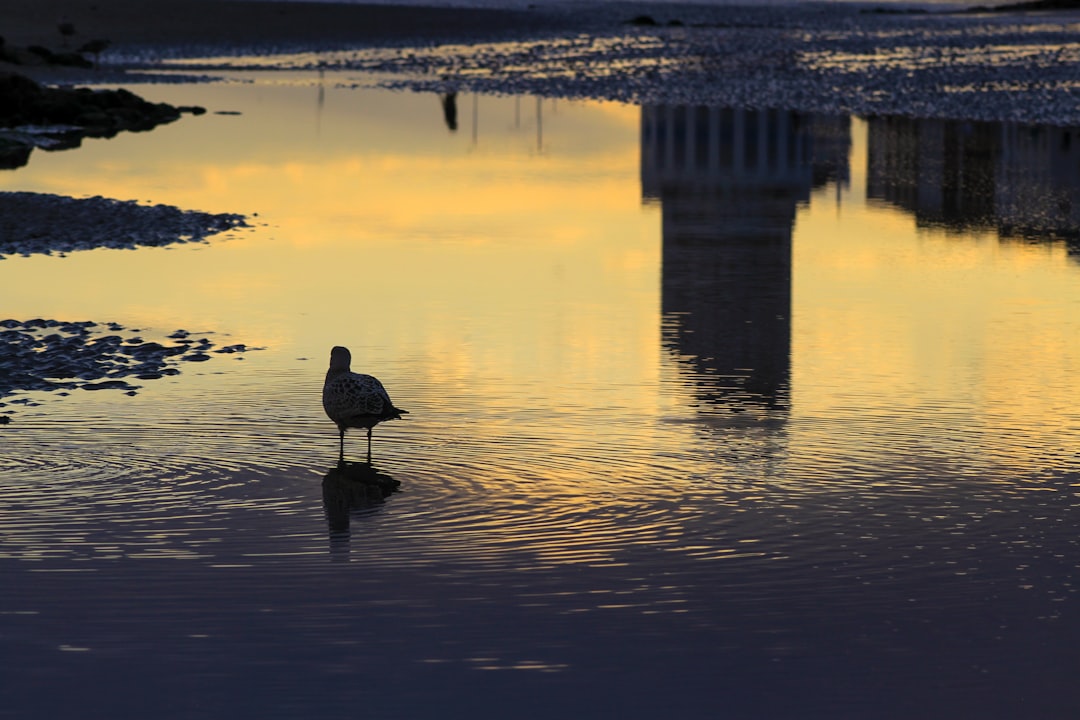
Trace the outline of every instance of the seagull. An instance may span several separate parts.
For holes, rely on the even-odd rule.
[[[344,464],[344,435],[347,428],[367,428],[367,464],[371,465],[371,440],[373,427],[383,421],[401,418],[407,411],[395,407],[380,381],[373,376],[350,372],[351,354],[347,348],[337,345],[331,351],[329,368],[325,379],[323,391],[323,407],[328,417],[337,424],[340,434],[339,465]]]

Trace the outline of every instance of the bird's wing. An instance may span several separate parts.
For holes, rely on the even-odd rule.
[[[371,376],[363,376],[369,379],[372,394],[378,397],[382,405],[378,413],[381,419],[390,419],[399,418],[401,413],[406,413],[407,411],[400,410],[395,407],[388,393],[378,379]]]
[[[344,417],[356,415],[378,415],[382,410],[383,403],[382,396],[374,386],[371,381],[377,384],[377,380],[369,376],[350,373],[341,375],[334,379],[327,385],[325,395],[328,406],[328,411],[337,416]]]

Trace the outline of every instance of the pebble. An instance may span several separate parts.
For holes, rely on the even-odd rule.
[[[95,72],[130,84],[133,70],[151,82],[199,82],[219,71],[241,68],[363,72],[342,86],[373,86],[443,93],[527,94],[553,98],[588,98],[639,104],[677,104],[788,110],[826,114],[891,115],[1080,126],[1080,97],[1075,78],[1080,56],[1075,11],[976,13],[959,11],[963,3],[926,5],[931,11],[912,12],[867,2],[758,2],[743,0],[705,3],[641,0],[632,3],[584,1],[530,4],[535,23],[511,30],[503,40],[478,42],[469,28],[448,28],[438,42],[396,39],[359,44],[297,43],[279,47],[262,44],[221,52],[205,46],[172,49],[167,53],[136,48],[110,53],[109,63]]]
[[[180,374],[180,370],[170,364],[177,361],[205,362],[212,358],[204,351],[213,347],[213,342],[204,337],[193,338],[185,330],[183,339],[170,344],[170,337],[159,340],[146,339],[143,334],[135,335],[118,323],[99,324],[91,321],[64,322],[39,317],[24,321],[10,319],[0,320],[0,342],[5,352],[0,358],[0,400],[23,392],[44,391],[65,395],[71,390],[119,390],[133,396],[140,387],[128,383],[128,378],[147,381]],[[235,343],[222,349],[230,353],[241,353],[258,349]],[[1,404],[38,405],[32,398],[20,397]],[[93,334],[98,327],[109,334]]]
[[[871,12],[855,3],[755,6],[751,3],[702,5],[646,2],[603,6],[574,3],[580,26],[577,33],[495,42],[413,48],[363,48],[348,52],[291,57],[289,68],[357,70],[372,74],[369,85],[436,93],[457,92],[612,100],[636,104],[669,104],[778,109],[828,114],[891,115],[1066,125],[1080,125],[1080,98],[1075,75],[1080,62],[1076,15],[1066,12],[981,14],[958,12],[893,13]],[[654,22],[634,24],[635,16],[647,16]]]
[[[130,389],[134,387],[123,381],[104,381],[96,383],[87,383],[81,386],[83,390],[122,389]]]

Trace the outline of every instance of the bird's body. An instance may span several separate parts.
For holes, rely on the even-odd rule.
[[[363,428],[367,429],[368,443],[367,462],[371,464],[371,436],[373,427],[383,421],[400,418],[408,412],[395,407],[384,387],[378,379],[370,375],[350,372],[351,355],[348,349],[340,346],[332,348],[329,368],[325,379],[323,391],[323,407],[328,417],[337,424],[340,433],[339,462],[344,462],[343,450],[345,430],[349,428]]]

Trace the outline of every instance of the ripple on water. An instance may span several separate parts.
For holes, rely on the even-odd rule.
[[[216,345],[203,333],[194,335],[186,330],[177,330],[161,341],[145,340],[141,330],[127,330],[128,338],[118,335],[126,329],[117,323],[73,322],[37,318],[24,321],[9,319],[0,321],[0,343],[4,347],[0,359],[0,407],[17,404],[31,406],[39,404],[38,399],[29,396],[3,403],[6,397],[31,392],[43,392],[66,396],[73,390],[122,390],[133,396],[142,387],[131,383],[151,381],[180,374],[179,362],[197,363],[212,359],[207,353]],[[240,343],[217,348],[213,353],[233,355],[254,349]]]
[[[91,570],[114,558],[181,559],[216,568],[273,567],[280,574],[312,572],[326,558],[362,562],[370,570],[416,570],[462,581],[479,573],[527,575],[534,595],[546,576],[581,569],[580,584],[563,588],[580,608],[636,603],[654,612],[688,612],[686,593],[700,597],[703,588],[722,587],[728,601],[752,605],[791,595],[789,606],[886,607],[900,595],[914,602],[972,603],[973,594],[1024,584],[1061,595],[1072,591],[1045,578],[1078,549],[1062,523],[1074,517],[1076,475],[1053,470],[1022,475],[987,460],[986,433],[960,427],[938,441],[922,413],[746,419],[718,422],[704,409],[657,419],[613,407],[605,411],[567,409],[553,426],[538,413],[515,413],[512,402],[482,415],[460,413],[464,400],[410,388],[408,419],[375,429],[375,466],[402,486],[384,505],[352,505],[343,528],[326,517],[322,481],[336,459],[337,434],[309,390],[312,372],[269,370],[258,377],[202,378],[198,393],[178,379],[150,398],[72,399],[73,412],[62,416],[31,407],[5,432],[0,461],[0,557],[80,563]],[[614,583],[621,598],[584,595],[593,583]],[[345,451],[355,458],[364,446],[363,432],[349,434]],[[896,429],[883,444],[881,428],[887,421]],[[947,415],[933,423],[956,425]]]

